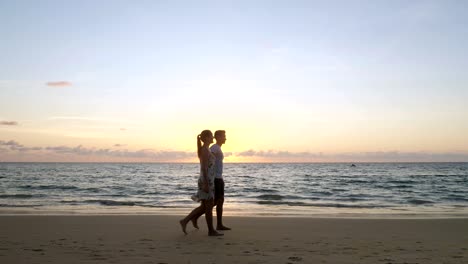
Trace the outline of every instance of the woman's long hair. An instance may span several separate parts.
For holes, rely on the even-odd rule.
[[[212,132],[209,130],[203,130],[197,137],[197,150],[198,158],[201,159],[202,149],[202,139],[206,138],[207,136],[212,135]]]

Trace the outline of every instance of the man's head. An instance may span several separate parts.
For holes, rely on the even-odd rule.
[[[215,132],[215,136],[214,134],[216,141],[216,143],[219,145],[224,144],[226,141],[226,132],[223,130],[218,130],[216,131]]]

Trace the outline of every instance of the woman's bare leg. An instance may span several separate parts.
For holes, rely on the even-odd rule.
[[[198,224],[197,222],[199,217],[203,215],[205,212],[205,210],[201,211],[199,211],[199,214],[195,215],[194,216],[191,220],[192,224],[195,228],[199,229]]]
[[[183,219],[179,221],[180,224],[183,232],[186,234],[187,234],[186,230],[186,226],[188,222],[192,220],[194,217],[195,216],[200,215],[200,211],[202,215],[206,211],[205,206],[206,205],[202,202],[199,207],[195,208],[192,212]],[[198,228],[198,226],[195,227]]]

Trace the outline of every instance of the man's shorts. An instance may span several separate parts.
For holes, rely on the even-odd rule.
[[[225,185],[224,180],[219,178],[215,178],[214,182],[215,190],[215,200],[219,198],[224,198],[224,189]]]

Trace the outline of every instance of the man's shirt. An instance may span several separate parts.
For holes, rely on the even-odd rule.
[[[210,147],[211,152],[214,154],[214,155],[216,159],[215,162],[215,171],[216,173],[215,178],[223,179],[222,172],[223,174],[223,163],[224,155],[222,151],[220,146],[217,144],[215,144]]]

